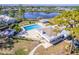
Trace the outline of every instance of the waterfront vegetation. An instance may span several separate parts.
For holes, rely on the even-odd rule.
[[[64,11],[59,15],[49,20],[49,22],[53,25],[58,25],[59,27],[64,26],[66,27],[63,29],[70,31],[71,36],[79,41],[79,11],[77,10],[71,11],[73,10],[69,11]],[[71,49],[71,53],[69,54],[79,54],[79,48],[77,48],[73,46],[73,43],[71,44],[73,47]]]
[[[52,24],[55,25],[63,26],[66,26],[65,30],[69,30],[70,31],[72,36],[77,37],[75,38],[79,39],[79,11],[77,10],[73,11],[65,11],[60,14],[60,15],[55,17],[48,21]]]

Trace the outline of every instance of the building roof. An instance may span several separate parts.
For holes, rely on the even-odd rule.
[[[47,28],[43,28],[39,29],[39,31],[42,37],[46,39],[47,41],[53,43],[51,44],[55,44],[59,42],[64,40],[65,39],[69,36],[69,31],[64,30],[60,31],[62,30],[58,31],[56,31],[58,30],[52,27],[45,27]]]
[[[39,29],[40,33],[41,31],[43,35],[44,33],[48,35],[49,37],[56,36],[58,33],[55,31],[53,30],[56,30],[51,27],[45,27],[47,28],[43,28]]]
[[[9,24],[16,22],[16,19],[14,18],[3,15],[0,15],[0,23],[2,21]]]
[[[54,31],[53,27],[49,26],[50,27],[46,27],[39,29],[38,30],[41,36],[41,37],[45,38],[48,42],[50,42],[50,38],[56,37],[58,33]]]
[[[1,32],[0,31],[0,35],[3,35],[9,37],[14,35],[16,31],[12,29],[7,29],[5,30]]]
[[[44,23],[48,23],[48,19],[47,19],[38,20],[41,22]]]

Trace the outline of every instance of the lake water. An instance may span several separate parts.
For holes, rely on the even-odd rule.
[[[28,12],[24,13],[23,17],[26,18],[31,19],[44,18],[52,18],[58,15],[59,15],[59,13],[55,13],[53,12],[49,13],[43,12]]]

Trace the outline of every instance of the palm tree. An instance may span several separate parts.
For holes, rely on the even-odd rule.
[[[2,6],[0,6],[0,14],[2,14]]]
[[[9,38],[9,36],[6,41],[6,48],[8,48],[12,49],[13,47],[13,38]]]
[[[12,29],[16,30],[16,32],[22,31],[21,30],[21,29],[19,25],[20,24],[15,23],[17,24],[13,24],[9,27]]]

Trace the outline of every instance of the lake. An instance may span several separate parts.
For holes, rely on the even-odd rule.
[[[24,13],[23,17],[26,18],[31,19],[44,18],[52,18],[58,15],[59,15],[59,13],[51,12],[52,13],[40,12],[27,12],[25,13]]]

